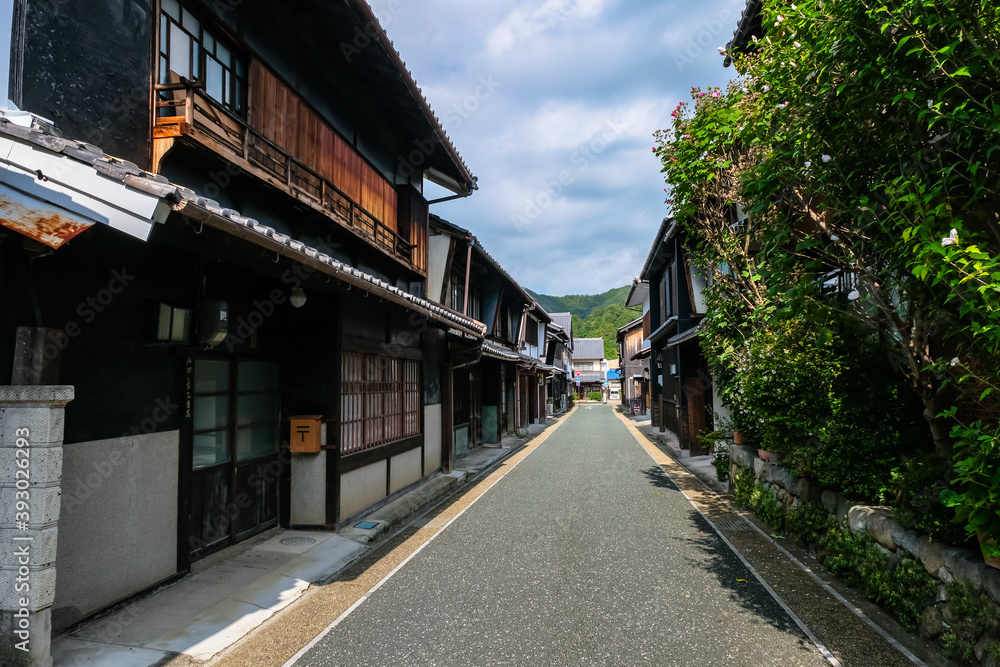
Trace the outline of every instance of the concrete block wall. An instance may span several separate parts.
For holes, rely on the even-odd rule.
[[[57,581],[57,563],[63,459],[64,406],[75,397],[72,386],[2,386],[0,390],[0,664],[12,667],[26,665],[50,667],[51,616]]]

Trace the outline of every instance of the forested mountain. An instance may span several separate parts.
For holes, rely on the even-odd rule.
[[[597,295],[577,295],[553,296],[535,293],[530,288],[527,292],[536,299],[543,309],[550,313],[557,312],[569,312],[585,319],[594,309],[604,306],[615,304],[624,304],[631,286],[625,286],[612,289]]]
[[[624,303],[629,291],[629,285],[613,289],[598,295],[578,295],[554,296],[539,294],[527,290],[547,312],[570,312],[573,316],[573,333],[575,338],[604,338],[605,358],[616,359],[618,355],[616,341],[617,329],[642,316],[641,309],[626,308]]]

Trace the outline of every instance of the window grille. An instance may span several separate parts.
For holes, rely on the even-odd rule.
[[[421,434],[422,395],[421,362],[358,352],[343,352],[342,357],[341,426],[341,455],[350,455]]]

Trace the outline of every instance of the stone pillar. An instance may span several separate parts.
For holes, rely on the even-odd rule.
[[[51,609],[55,592],[57,537],[60,506],[65,405],[75,396],[73,386],[0,386],[0,665],[50,667]]]

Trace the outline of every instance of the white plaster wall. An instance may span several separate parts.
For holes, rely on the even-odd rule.
[[[387,461],[383,460],[345,474],[341,475],[340,519],[346,519],[386,497],[386,487]]]
[[[424,456],[424,467],[423,474],[426,475],[440,469],[442,464],[442,408],[441,404],[425,406],[423,427],[425,447]]]
[[[316,453],[292,453],[290,501],[290,522],[295,525],[310,526],[318,526],[326,524],[326,511],[327,451],[323,451]]]
[[[421,450],[418,448],[395,456],[391,459],[390,474],[390,493],[394,493],[399,490],[421,479]]]
[[[53,625],[58,628],[155,584],[177,572],[177,538],[179,431],[171,431],[65,445],[57,561],[56,593],[53,608]]]
[[[729,410],[722,402],[717,392],[717,384],[713,377],[712,388],[712,398],[713,410],[718,420],[719,419],[726,419],[730,418],[731,414]],[[717,424],[715,428],[719,428]]]
[[[440,302],[442,290],[447,268],[447,260],[451,242],[451,237],[446,234],[439,234],[428,237],[428,264],[427,297],[434,302]]]

